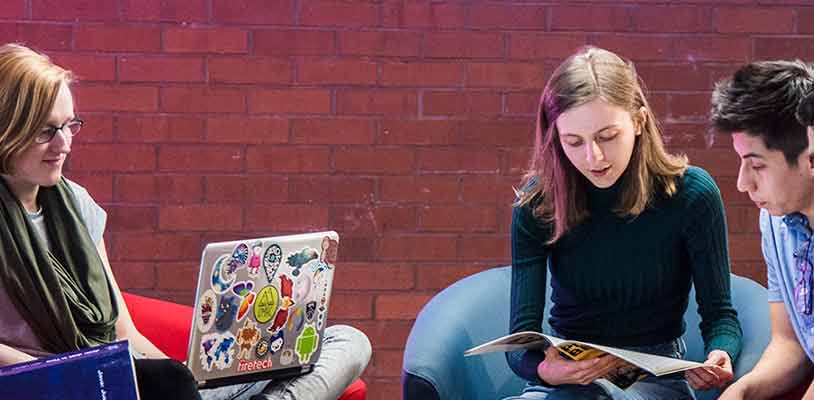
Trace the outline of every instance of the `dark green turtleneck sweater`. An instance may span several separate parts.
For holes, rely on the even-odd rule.
[[[549,322],[553,329],[566,338],[614,346],[634,346],[660,344],[680,337],[686,328],[683,319],[687,306],[690,285],[695,284],[706,354],[713,349],[725,350],[734,362],[741,349],[741,328],[730,299],[730,281],[726,223],[720,193],[709,173],[697,167],[689,167],[679,182],[678,193],[669,198],[661,196],[636,218],[620,217],[611,211],[617,203],[619,184],[603,190],[587,183],[590,218],[570,230],[553,245],[546,245],[550,232],[550,227],[533,217],[531,205],[515,208],[512,217],[512,284],[510,329],[512,333],[522,331],[540,331],[546,299],[546,261],[550,260],[552,306]],[[516,374],[529,381],[539,382],[535,368],[545,357],[539,349],[507,353],[508,364]]]

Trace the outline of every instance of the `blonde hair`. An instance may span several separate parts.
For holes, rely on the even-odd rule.
[[[552,234],[547,243],[551,245],[570,229],[588,217],[585,181],[567,158],[560,142],[555,120],[565,111],[599,98],[628,111],[641,132],[636,138],[630,163],[620,178],[621,189],[619,202],[614,210],[620,216],[636,217],[644,210],[658,192],[670,197],[677,192],[677,179],[686,171],[687,161],[686,156],[673,156],[665,150],[657,121],[645,97],[640,80],[632,63],[607,50],[589,46],[581,49],[562,63],[553,73],[542,93],[539,105],[534,147],[529,168],[524,176],[516,207],[532,204],[535,216],[552,226]],[[642,119],[640,110],[644,110]]]
[[[10,43],[0,46],[0,173],[7,174],[12,173],[12,161],[34,142],[36,135],[46,124],[61,86],[70,84],[72,80],[72,73],[56,65],[46,56],[19,44]]]

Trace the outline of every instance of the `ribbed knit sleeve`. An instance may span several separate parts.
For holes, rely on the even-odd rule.
[[[681,191],[681,196],[686,196],[682,232],[683,239],[686,241],[698,307],[698,312],[701,317],[700,329],[705,343],[705,353],[718,349],[727,352],[733,361],[737,359],[741,349],[742,330],[731,300],[727,229],[723,204],[720,192],[712,177],[705,171],[699,168],[691,167],[686,173]]]
[[[529,205],[521,207],[515,207],[512,214],[511,239],[512,261],[510,319],[510,332],[531,331],[541,332],[542,320],[545,306],[548,247],[545,243],[549,239],[550,232],[540,221],[534,218]],[[528,381],[543,385],[537,374],[537,366],[544,360],[544,353],[539,350],[525,350],[506,353],[507,362],[515,374]]]

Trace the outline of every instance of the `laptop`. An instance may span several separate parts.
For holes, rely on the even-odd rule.
[[[337,232],[327,231],[307,234],[252,239],[208,244],[203,250],[188,351],[187,365],[202,389],[259,380],[285,378],[310,372],[320,355],[329,304],[339,240]]]

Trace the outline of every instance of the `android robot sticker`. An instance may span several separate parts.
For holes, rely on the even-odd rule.
[[[312,324],[305,325],[305,327],[299,337],[297,337],[295,349],[301,364],[304,364],[309,362],[312,355],[315,351],[317,349],[319,338],[317,331]]]

